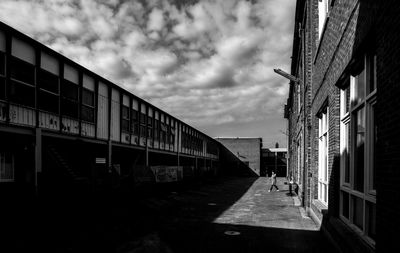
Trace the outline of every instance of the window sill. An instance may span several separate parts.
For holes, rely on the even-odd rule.
[[[313,204],[321,214],[323,214],[327,212],[328,210],[328,206],[321,201],[317,199],[314,199],[313,202]]]

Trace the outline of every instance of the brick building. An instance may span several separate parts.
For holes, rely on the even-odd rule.
[[[254,172],[258,176],[260,176],[261,158],[262,138],[255,138],[251,137],[247,138],[231,137],[219,137],[215,139],[225,146],[228,150],[234,154]]]
[[[396,109],[399,92],[400,71],[398,60],[400,56],[400,37],[398,32],[400,23],[400,6],[396,1],[320,0],[298,0],[296,7],[291,74],[298,79],[290,82],[289,98],[285,107],[285,116],[288,120],[288,130],[289,174],[293,176],[299,187],[299,196],[308,213],[316,222],[321,224],[321,229],[343,252],[384,252],[398,248],[396,241],[397,228],[400,224],[400,204],[397,192],[400,179],[399,161],[400,143],[396,130],[400,123],[400,115]]]

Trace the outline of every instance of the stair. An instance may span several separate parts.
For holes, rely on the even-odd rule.
[[[57,165],[62,171],[66,178],[75,182],[81,181],[85,181],[88,179],[85,177],[81,177],[70,165],[67,158],[62,153],[58,151],[56,147],[52,145],[47,145],[47,149],[46,150],[48,154]]]

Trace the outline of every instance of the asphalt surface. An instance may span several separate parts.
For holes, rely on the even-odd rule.
[[[63,201],[49,201],[33,210],[17,208],[21,214],[25,214],[24,218],[10,222],[7,240],[10,249],[2,252],[36,251],[41,252],[114,252],[118,253],[159,252],[173,253],[228,252],[334,252],[334,248],[321,234],[311,219],[305,216],[301,208],[295,204],[294,198],[288,194],[288,186],[284,184],[284,179],[278,178],[279,191],[268,192],[270,184],[268,178],[230,178],[187,187],[169,187],[150,193],[136,192],[137,195],[117,196],[104,196],[95,200],[86,200],[79,202]]]
[[[162,199],[166,202],[155,201],[147,203],[149,209],[168,210],[159,212],[157,225],[150,233],[123,245],[119,248],[120,252],[271,252],[334,252],[334,248],[321,234],[318,228],[310,218],[305,216],[301,207],[295,205],[294,198],[288,194],[288,186],[284,184],[284,179],[278,179],[279,192],[275,191],[269,192],[269,178],[235,178],[209,185],[205,185],[195,190],[188,190],[180,192],[172,192]]]

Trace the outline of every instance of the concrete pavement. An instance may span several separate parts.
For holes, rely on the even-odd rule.
[[[210,185],[205,185],[195,190],[171,192],[167,197],[168,201],[169,211],[160,211],[158,224],[150,234],[133,241],[135,245],[152,245],[153,249],[161,250],[152,252],[277,252],[335,252],[333,247],[321,234],[318,228],[310,218],[305,216],[300,207],[294,204],[294,199],[288,193],[288,186],[284,184],[285,179],[278,179],[279,192],[275,191],[268,192],[270,183],[268,178],[234,178]],[[140,248],[129,247],[120,252],[142,252]],[[157,210],[164,210],[158,203]]]
[[[278,178],[279,191],[268,192],[270,183],[268,178],[226,178],[202,184],[190,183],[188,187],[176,187],[172,185],[151,192],[144,190],[124,195],[120,193],[82,201],[69,200],[47,201],[33,209],[28,206],[20,210],[30,210],[23,219],[19,219],[10,226],[7,242],[10,249],[3,252],[37,251],[42,252],[97,252],[136,253],[140,252],[155,253],[159,252],[180,253],[227,252],[231,253],[280,252],[335,252],[333,247],[321,234],[311,219],[305,216],[300,207],[295,205],[294,200],[288,193],[288,186],[284,184],[284,179]]]

